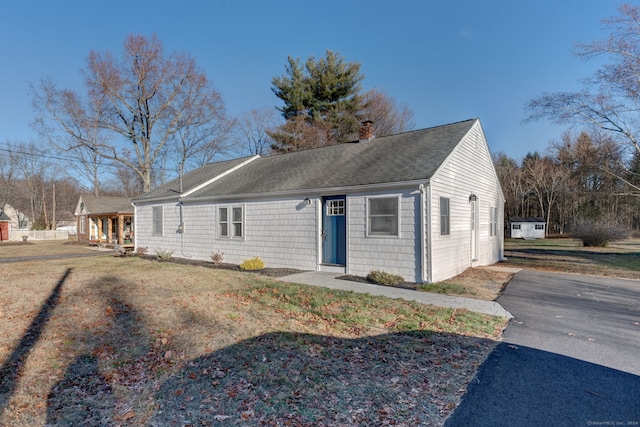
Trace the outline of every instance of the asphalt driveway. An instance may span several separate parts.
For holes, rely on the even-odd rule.
[[[530,271],[522,271],[515,275],[498,302],[515,317],[505,333],[503,341],[483,364],[460,405],[446,423],[446,427],[472,426],[640,426],[640,282],[636,281]]]

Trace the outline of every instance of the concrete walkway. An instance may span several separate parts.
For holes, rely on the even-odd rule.
[[[423,304],[456,309],[466,309],[475,312],[503,317],[510,319],[514,317],[496,301],[488,301],[462,297],[457,297],[398,288],[351,281],[336,278],[343,274],[320,272],[304,272],[278,278],[278,280],[291,283],[296,283],[369,294],[379,296],[384,296],[395,299],[401,299],[418,302]]]

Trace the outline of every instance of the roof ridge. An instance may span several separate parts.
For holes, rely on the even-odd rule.
[[[371,140],[366,142],[367,144],[374,143],[383,139],[419,132],[431,130],[449,126],[451,126],[468,122],[474,122],[479,120],[479,118],[472,118],[468,119],[446,124],[438,125],[419,129],[415,129],[374,138]],[[289,152],[268,154],[260,157],[267,158],[280,156],[325,149],[346,145],[355,145],[362,144],[358,139],[341,143],[308,148],[303,150],[293,151]]]

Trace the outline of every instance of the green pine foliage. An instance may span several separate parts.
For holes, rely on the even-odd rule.
[[[274,141],[274,150],[280,152],[295,151],[321,145],[328,145],[350,141],[357,139],[358,126],[362,119],[358,114],[364,109],[364,97],[362,93],[361,82],[365,77],[360,72],[360,64],[356,62],[349,62],[337,53],[327,50],[325,57],[317,60],[312,56],[302,66],[299,59],[289,58],[286,67],[286,75],[272,78],[272,90],[276,96],[282,100],[284,105],[278,109],[286,121],[284,125],[269,134]]]

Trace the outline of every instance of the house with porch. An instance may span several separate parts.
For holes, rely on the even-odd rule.
[[[104,246],[119,245],[125,247],[134,247],[134,209],[130,199],[121,197],[110,197],[87,195],[81,195],[76,206],[75,215],[77,223],[76,227],[78,242]]]
[[[358,141],[283,154],[248,157],[208,164],[134,199],[135,213],[136,247],[145,247],[151,252],[170,249],[175,257],[209,260],[214,253],[224,254],[224,262],[239,263],[248,258],[260,256],[269,267],[284,267],[364,276],[372,269],[383,270],[413,282],[438,282],[459,274],[469,267],[493,264],[503,259],[504,199],[480,120],[470,120],[377,138],[371,122],[364,122]]]

